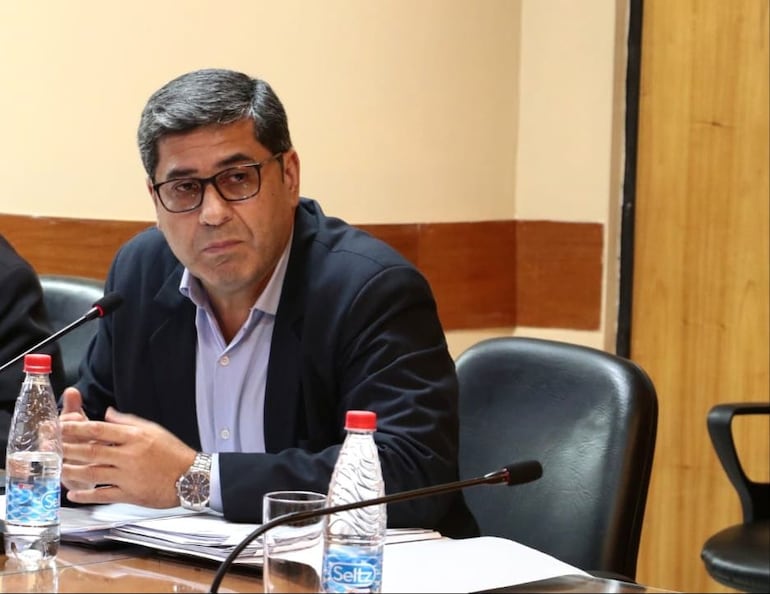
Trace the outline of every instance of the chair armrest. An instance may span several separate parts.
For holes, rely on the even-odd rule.
[[[744,523],[752,522],[762,518],[767,519],[770,515],[770,483],[758,483],[750,480],[744,471],[737,454],[732,429],[732,418],[737,415],[752,415],[765,414],[770,415],[770,402],[742,402],[740,403],[727,403],[715,405],[708,413],[707,424],[710,437],[717,455],[729,479],[737,492],[741,502]]]

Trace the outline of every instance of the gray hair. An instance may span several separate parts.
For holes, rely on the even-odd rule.
[[[253,119],[255,138],[273,154],[288,150],[292,147],[285,110],[281,102],[268,83],[239,72],[221,69],[202,69],[184,74],[167,83],[151,96],[142,112],[137,137],[141,158],[146,172],[153,180],[158,161],[158,140],[166,134],[184,132],[209,124],[227,124],[246,118]]]

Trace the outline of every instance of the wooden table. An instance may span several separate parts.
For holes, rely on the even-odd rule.
[[[75,593],[98,592],[102,593],[125,592],[141,593],[148,592],[208,592],[216,570],[216,565],[173,558],[144,548],[127,546],[108,550],[100,550],[63,544],[53,568],[29,572],[17,567],[13,561],[0,554],[0,592],[46,592]],[[493,590],[491,592],[612,592],[625,593],[666,592],[668,591],[619,581],[575,575],[556,578]],[[259,574],[253,571],[236,568],[226,575],[218,592],[263,592],[263,585]]]
[[[31,572],[25,571],[4,555],[0,555],[0,592],[98,592],[102,593],[123,592],[208,592],[217,566],[173,558],[144,548],[127,546],[105,551],[63,544],[53,567]],[[231,572],[223,581],[218,592],[263,592],[263,586],[259,574],[252,572],[247,574],[240,570]]]

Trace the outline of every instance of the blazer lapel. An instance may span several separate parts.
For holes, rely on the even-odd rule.
[[[297,444],[300,414],[301,370],[299,363],[300,349],[300,341],[290,320],[282,320],[277,316],[272,339],[265,393],[264,416],[265,448],[268,453],[277,452]]]
[[[152,382],[157,400],[162,424],[186,443],[198,451],[201,447],[198,429],[195,388],[195,361],[196,345],[195,306],[178,291],[182,269],[181,265],[166,281],[156,296],[155,303],[165,314],[150,340],[151,358],[154,363]]]
[[[266,383],[264,425],[266,451],[270,453],[296,446],[305,437],[304,433],[307,424],[302,406],[301,363],[301,331],[305,307],[306,296],[301,277],[303,271],[308,265],[309,251],[317,226],[312,216],[300,204],[296,212],[292,245],[273,331]]]

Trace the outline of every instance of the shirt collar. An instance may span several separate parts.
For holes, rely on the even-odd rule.
[[[252,308],[274,316],[278,308],[292,244],[293,234],[293,229],[289,239],[282,253],[268,283],[258,297]],[[191,274],[185,266],[180,282],[179,290],[181,294],[188,298],[198,307],[206,308],[209,301],[204,289],[199,280]]]

